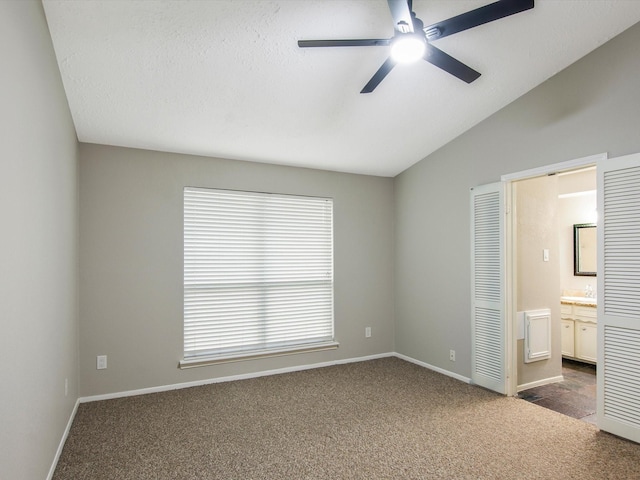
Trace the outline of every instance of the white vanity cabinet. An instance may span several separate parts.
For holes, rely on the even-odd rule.
[[[597,310],[595,305],[587,305],[576,302],[567,302],[563,301],[561,304],[561,313],[562,355],[565,357],[587,362],[592,363],[597,363]]]

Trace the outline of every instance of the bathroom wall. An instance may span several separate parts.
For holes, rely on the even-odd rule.
[[[561,291],[570,290],[584,291],[587,284],[591,285],[595,292],[596,286],[596,277],[574,276],[573,224],[596,223],[597,219],[596,188],[596,169],[558,176],[559,196],[558,201],[560,254],[560,281]]]
[[[515,215],[517,299],[517,312],[549,308],[551,312],[551,358],[524,364],[524,340],[518,340],[517,351],[517,384],[520,386],[562,375],[559,288],[560,290],[560,265],[558,232],[559,218],[557,206],[558,200],[558,176],[544,176],[513,183],[515,204],[514,211]],[[545,249],[549,249],[549,260],[544,262],[543,253]]]

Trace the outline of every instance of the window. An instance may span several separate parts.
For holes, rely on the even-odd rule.
[[[337,347],[333,337],[333,239],[332,224],[333,204],[332,199],[186,187],[184,191],[184,359],[180,366],[186,367],[244,358]]]

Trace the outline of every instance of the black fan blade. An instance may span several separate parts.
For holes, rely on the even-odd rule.
[[[302,48],[313,47],[346,47],[369,46],[387,46],[391,43],[389,39],[345,39],[341,40],[298,40],[298,46]]]
[[[393,68],[395,65],[397,63],[390,58],[388,58],[365,86],[360,93],[371,93]]]
[[[425,54],[424,59],[429,62],[447,72],[468,83],[470,83],[477,79],[481,74],[430,44],[427,44],[427,51]]]
[[[501,0],[440,22],[424,27],[425,32],[428,40],[433,40],[444,37],[493,21],[534,8],[534,0]]]
[[[407,0],[387,0],[394,22],[394,29],[401,33],[405,33],[414,32],[413,23],[410,6]]]

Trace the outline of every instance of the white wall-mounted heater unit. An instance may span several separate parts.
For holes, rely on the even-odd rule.
[[[527,311],[525,313],[524,363],[529,363],[551,358],[551,314],[550,309],[535,310]]]

